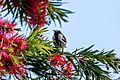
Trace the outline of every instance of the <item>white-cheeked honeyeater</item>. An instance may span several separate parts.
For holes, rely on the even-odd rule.
[[[67,41],[65,36],[64,36],[60,30],[53,30],[54,32],[53,38],[54,42],[53,42],[56,48],[62,48],[62,54],[64,51],[64,49],[66,46]]]

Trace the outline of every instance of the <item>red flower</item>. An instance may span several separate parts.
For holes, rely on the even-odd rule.
[[[15,45],[15,50],[19,49],[20,50],[25,50],[27,47],[27,42],[24,37],[19,36],[15,38],[15,42],[17,45],[16,47]]]
[[[0,58],[1,56],[0,61],[1,62],[5,63],[3,62],[5,61],[6,62],[10,62],[11,60],[10,56],[8,55],[7,51],[3,50],[0,52]]]
[[[64,57],[61,57],[63,56],[59,54],[55,54],[53,57],[49,57],[50,63],[50,64],[54,66],[58,66],[61,65],[62,66],[66,64],[66,59],[65,61]]]
[[[66,77],[70,77],[74,74],[72,73],[74,69],[74,68],[73,64],[67,64],[66,66],[65,64],[63,71],[63,75]]]
[[[75,69],[72,63],[69,63],[69,65],[65,59],[66,58],[59,54],[54,54],[54,56],[53,57],[49,57],[50,63],[54,68],[58,70],[66,77],[70,78],[73,74],[73,70],[75,70]]]
[[[40,28],[41,27],[44,26],[45,22],[46,24],[45,16],[47,15],[46,8],[47,10],[48,0],[36,0],[32,1],[34,0],[28,0],[30,1],[25,3],[30,3],[27,8],[26,11],[27,9],[29,13],[27,13],[27,14],[29,18],[28,17],[27,22],[33,25],[34,25],[38,24]]]
[[[25,19],[28,23],[32,25],[37,25],[35,24],[40,25],[37,27],[41,27],[44,26],[44,25],[46,22],[45,18],[47,14],[47,11],[46,11],[48,4],[48,0],[26,0],[23,2],[18,1],[20,0],[11,0],[11,1],[15,8],[16,7],[20,7],[24,10],[26,15],[27,19]],[[23,6],[21,7],[20,5],[21,5]],[[23,3],[21,4],[19,3]]]
[[[22,51],[21,52],[26,49],[27,45],[27,43],[24,37],[20,36],[19,36],[15,34],[16,32],[14,29],[14,28],[16,24],[9,22],[3,21],[0,17],[0,65],[1,63],[0,68],[0,72],[7,72],[11,74],[16,74],[14,75],[18,74],[22,76],[26,74],[24,73],[26,73],[24,68],[19,64],[15,64],[15,63],[12,57],[13,56],[17,56],[15,57],[19,62],[19,63],[23,63],[23,60],[19,60],[17,57],[19,57],[19,55],[22,55],[18,53],[18,51]],[[17,53],[18,55],[15,54]],[[10,56],[11,54],[12,56]]]
[[[0,27],[1,25],[0,29],[1,31],[4,27],[4,31],[7,35],[9,33],[13,33],[14,31],[14,27],[17,25],[15,23],[7,22],[8,21],[3,21],[1,17],[0,19]]]
[[[16,74],[20,74],[20,76],[24,76],[26,73],[26,69],[22,66],[19,64],[15,64],[13,65],[12,65],[9,71],[10,73],[16,75]]]
[[[4,71],[5,67],[4,66],[0,66],[0,72]]]

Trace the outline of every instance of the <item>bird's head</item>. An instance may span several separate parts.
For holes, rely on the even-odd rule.
[[[55,34],[56,33],[61,33],[61,31],[59,30],[53,30]]]

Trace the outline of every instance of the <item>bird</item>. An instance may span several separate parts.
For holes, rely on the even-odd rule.
[[[52,40],[53,38],[53,44],[54,44],[56,48],[62,48],[62,54],[64,51],[65,46],[66,47],[67,42],[66,38],[60,30],[54,30],[53,29],[54,33]]]

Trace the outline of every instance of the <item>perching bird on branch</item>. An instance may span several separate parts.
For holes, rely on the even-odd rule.
[[[64,51],[65,46],[66,48],[66,44],[67,42],[65,36],[62,34],[60,30],[53,30],[54,32],[53,38],[54,42],[53,42],[56,48],[62,48],[62,54]]]

